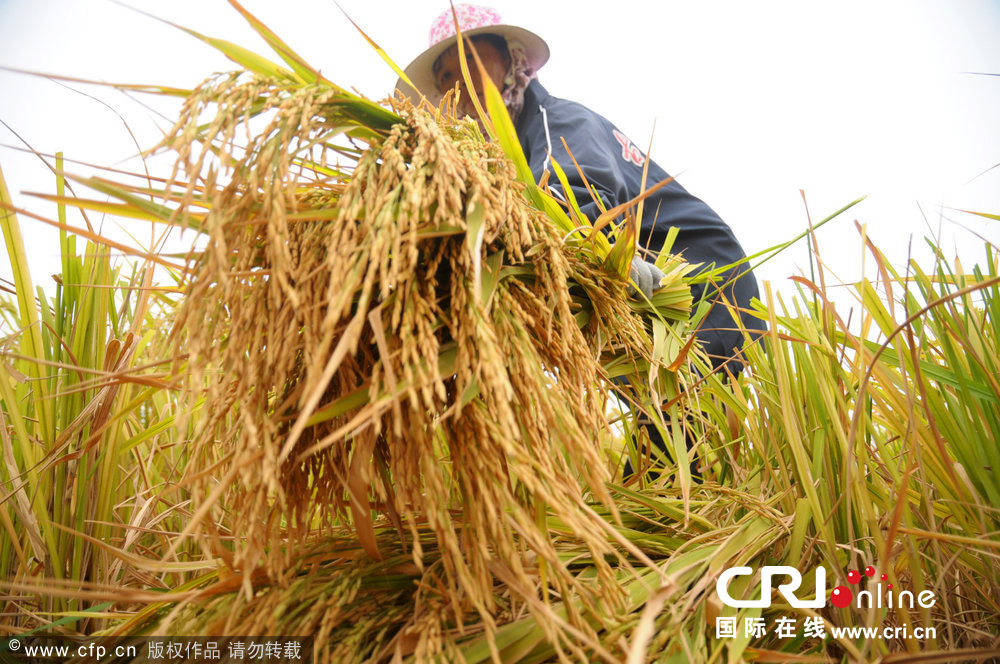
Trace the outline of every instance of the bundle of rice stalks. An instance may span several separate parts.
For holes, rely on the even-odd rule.
[[[375,527],[390,523],[420,582],[405,630],[418,635],[417,656],[440,652],[447,625],[461,627],[472,614],[492,632],[498,580],[508,584],[512,612],[523,606],[548,621],[550,597],[580,597],[550,638],[563,646],[598,640],[591,618],[621,607],[624,596],[611,564],[613,528],[588,505],[595,501],[616,512],[604,483],[611,477],[599,450],[622,435],[610,418],[610,378],[628,378],[630,399],[658,420],[660,402],[681,392],[667,364],[685,350],[679,336],[670,343],[667,320],[686,321],[691,302],[683,263],[673,260],[657,297],[641,304],[628,296],[620,265],[628,266],[634,246],[612,247],[601,233],[575,231],[564,211],[551,217],[529,201],[515,167],[498,144],[484,140],[475,123],[458,121],[445,109],[434,114],[396,101],[398,116],[314,76],[309,82],[236,74],[209,81],[190,96],[166,144],[177,152],[188,183],[174,219],[195,220],[208,246],[192,260],[190,285],[177,317],[175,334],[187,357],[192,399],[205,402],[193,429],[191,475],[196,515],[187,529],[242,576],[246,598],[259,575],[282,582],[296,548],[348,522],[370,560],[386,558]],[[594,565],[597,578],[581,581],[564,566],[549,535],[544,515],[551,514],[578,536]],[[440,552],[431,566],[424,555],[428,530]],[[368,144],[361,151],[342,144],[344,136]],[[269,124],[257,132],[250,119],[258,114]]]

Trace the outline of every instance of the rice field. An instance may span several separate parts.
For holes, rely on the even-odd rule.
[[[844,286],[855,302],[846,312],[813,246],[816,272],[792,298],[769,290],[753,309],[769,330],[745,348],[746,372],[735,378],[715,374],[690,337],[710,303],[693,303],[689,285],[710,278],[666,252],[657,261],[668,277],[650,300],[626,290],[636,231],[632,210],[611,210],[593,223],[552,195],[563,183],[533,181],[496,89],[485,91],[491,124],[456,120],[451,97],[439,109],[363,99],[325,78],[249,14],[245,16],[275,51],[270,59],[212,39],[240,67],[184,92],[181,113],[157,150],[175,156],[169,173],[70,177],[53,157],[55,220],[14,208],[0,173],[0,221],[15,281],[1,295],[0,628],[4,636],[308,636],[315,662],[982,662],[1000,659],[1000,355],[1000,267],[996,248],[984,242],[982,260],[971,268],[944,259],[896,270],[857,228],[872,265],[870,276]],[[108,213],[143,228],[188,229],[200,238],[187,256],[142,252],[69,220]],[[53,292],[40,289],[29,272],[20,227],[43,222],[60,228],[61,272]],[[677,464],[643,446],[645,420],[662,430]],[[624,459],[657,474],[621,475]]]

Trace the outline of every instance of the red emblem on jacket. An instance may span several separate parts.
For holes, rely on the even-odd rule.
[[[644,162],[645,158],[641,151],[623,134],[615,128],[613,134],[615,138],[622,146],[622,158],[626,161],[631,162],[638,166],[642,166]]]

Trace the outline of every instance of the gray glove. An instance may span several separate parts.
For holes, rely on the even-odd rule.
[[[628,289],[628,295],[635,296],[639,290],[644,294],[647,299],[651,299],[654,292],[661,284],[666,275],[657,267],[653,263],[644,261],[637,254],[632,261],[630,271],[630,283]]]

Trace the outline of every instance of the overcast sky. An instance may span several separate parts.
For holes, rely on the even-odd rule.
[[[1000,167],[990,171],[1000,160],[1000,78],[967,72],[1000,74],[1000,2],[993,0],[921,0],[810,2],[684,1],[591,3],[519,1],[493,3],[508,21],[532,30],[548,41],[553,55],[539,77],[551,94],[581,102],[608,117],[642,147],[652,142],[651,157],[728,220],[750,254],[790,238],[807,226],[800,190],[804,190],[814,222],[861,195],[869,199],[820,233],[821,252],[843,279],[857,279],[861,245],[852,223],[857,218],[898,264],[905,258],[909,240],[942,229],[945,249],[970,264],[981,259],[983,243],[951,219],[997,242],[997,224],[945,208],[1000,212]],[[191,87],[213,72],[234,68],[229,61],[189,35],[106,0],[0,0],[0,65],[99,80]],[[136,101],[111,90],[75,84],[70,88],[48,80],[0,71],[0,119],[40,152],[64,151],[67,157],[107,165],[125,162],[137,149],[119,114],[144,149],[154,143],[168,122]],[[246,0],[245,5],[333,81],[377,99],[388,94],[397,77],[366,44],[332,0]],[[342,0],[340,6],[403,67],[426,46],[430,21],[448,5],[437,1]],[[224,0],[130,0],[131,5],[212,36],[223,37],[267,54],[267,49]],[[54,209],[19,196],[20,190],[54,190],[54,180],[37,159],[0,146],[0,164],[18,203],[54,217]],[[55,232],[23,219],[35,282],[45,282],[58,265]],[[759,270],[758,277],[787,289],[787,277],[805,268],[805,244]],[[21,145],[15,135],[0,125],[0,145]],[[11,270],[3,260],[0,275],[9,279]],[[108,219],[104,229],[119,233]],[[89,173],[82,165],[67,170]]]

